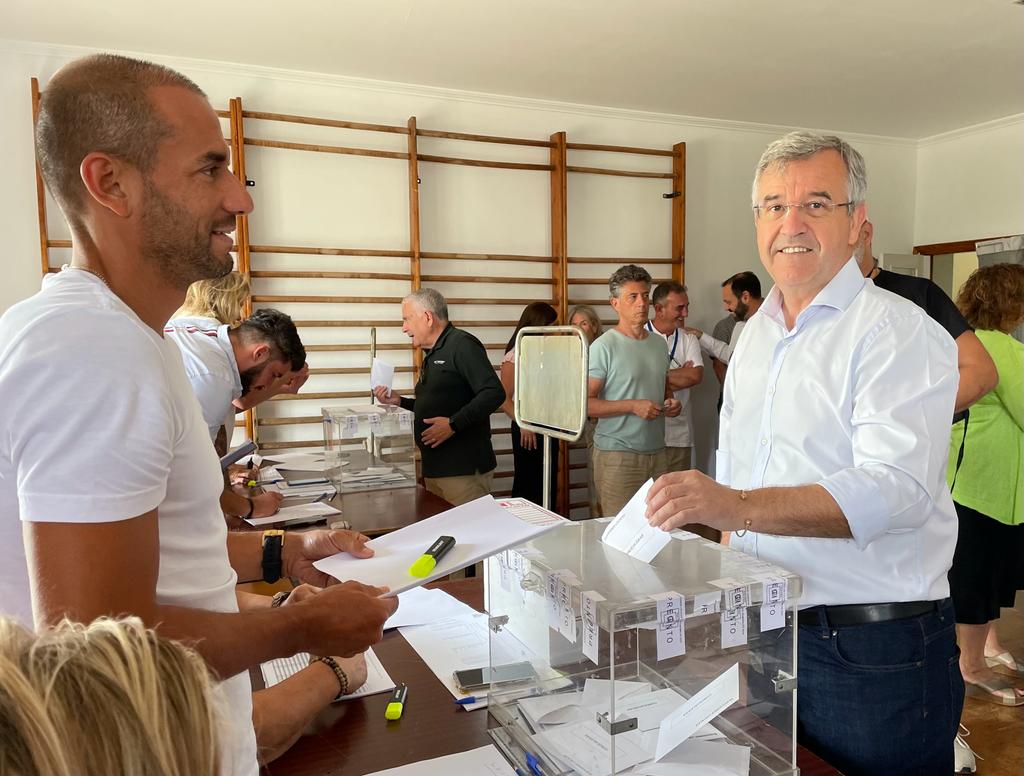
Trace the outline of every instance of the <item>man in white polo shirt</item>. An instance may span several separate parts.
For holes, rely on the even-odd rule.
[[[233,329],[213,319],[194,317],[171,319],[164,328],[164,336],[175,343],[181,352],[186,374],[198,400],[212,440],[216,445],[222,429],[226,429],[223,444],[228,447],[238,405],[244,402],[253,407],[255,397],[268,398],[292,375],[304,370],[306,353],[293,322],[289,316],[277,310],[265,309],[256,312]],[[250,497],[241,496],[226,485],[221,496],[221,507],[226,514],[244,518],[264,517],[276,514],[282,499],[280,493],[268,492]]]
[[[292,576],[321,586],[330,581],[310,564],[340,550],[366,557],[365,538],[346,532],[317,531],[299,535],[228,534],[217,501],[223,485],[214,449],[176,347],[162,337],[162,329],[193,281],[228,273],[235,216],[252,211],[252,199],[227,167],[228,152],[218,118],[199,87],[171,69],[119,56],[94,54],[65,66],[50,80],[42,96],[36,130],[37,152],[45,182],[68,220],[72,235],[72,262],[64,271],[45,277],[41,292],[6,311],[0,324],[0,562],[0,610],[42,628],[65,618],[85,623],[104,615],[134,614],[166,636],[192,643],[220,678],[227,704],[223,716],[221,774],[254,776],[258,771],[248,670],[264,661],[305,651],[321,657],[305,671],[335,693],[345,684],[334,670],[332,655],[351,656],[375,643],[398,601],[379,597],[382,590],[350,582],[334,585],[289,606],[238,612],[235,581]]]

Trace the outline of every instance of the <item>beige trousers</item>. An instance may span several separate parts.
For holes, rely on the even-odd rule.
[[[666,471],[664,450],[649,454],[626,451],[607,451],[594,448],[593,453],[593,462],[595,482],[604,516],[611,517],[615,516],[643,484],[650,478],[657,478]]]
[[[466,475],[432,478],[424,478],[425,488],[430,492],[444,499],[455,506],[460,505],[484,496],[490,493],[492,487],[494,471],[484,473],[478,473],[471,475]]]

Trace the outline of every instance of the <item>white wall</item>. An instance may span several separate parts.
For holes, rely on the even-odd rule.
[[[1024,114],[923,140],[918,151],[914,243],[921,244],[978,239],[1024,233]]]
[[[679,141],[687,142],[687,190],[686,273],[693,325],[709,330],[721,316],[720,280],[744,268],[758,271],[767,292],[771,282],[757,260],[749,198],[752,170],[764,146],[786,129],[506,98],[212,63],[152,57],[188,73],[208,92],[215,107],[225,107],[229,98],[240,95],[247,109],[402,125],[413,114],[422,128],[547,139],[553,132],[566,130],[570,141],[668,148]],[[406,247],[405,162],[294,153],[283,164],[280,151],[247,150],[248,174],[258,181],[252,241],[371,247]],[[546,173],[520,173],[422,164],[423,250],[546,254],[549,250]],[[0,194],[0,213],[6,245],[6,281],[0,288],[0,311],[37,290],[40,275],[31,136],[29,78],[37,75],[42,83],[62,64],[83,50],[0,42],[0,135],[8,152]],[[660,198],[670,182],[571,174],[569,182],[569,255],[668,256],[670,239],[668,203]],[[869,210],[875,223],[877,251],[909,253],[914,243],[916,145],[904,140],[848,135],[867,159],[871,184]],[[422,139],[419,152],[546,162],[546,150]],[[715,432],[718,385],[708,365],[704,384],[694,391],[699,463],[706,467]],[[645,157],[574,154],[569,163],[663,170],[667,160]],[[333,136],[325,142],[401,150],[403,135]],[[286,138],[276,123],[273,132],[279,139],[303,140],[327,137],[317,128],[293,127]],[[381,281],[365,281],[367,293],[395,293]],[[304,196],[283,198],[275,181]],[[62,233],[58,214],[50,214],[53,233]],[[247,135],[260,137],[268,132],[247,125]],[[487,268],[478,273],[505,274],[510,268]],[[601,287],[590,286],[586,293],[598,298]],[[493,310],[473,315],[496,318]]]

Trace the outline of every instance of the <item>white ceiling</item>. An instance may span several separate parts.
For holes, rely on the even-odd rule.
[[[639,0],[247,0],[243,4],[205,0],[1,0],[0,37],[258,65],[508,95],[711,118],[917,138],[1024,112],[1024,6],[1009,0]]]

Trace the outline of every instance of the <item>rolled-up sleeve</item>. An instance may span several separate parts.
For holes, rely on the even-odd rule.
[[[889,530],[920,527],[931,512],[930,506],[945,488],[945,475],[952,416],[959,379],[954,341],[942,328],[926,317],[916,313],[888,321],[873,330],[862,343],[852,375],[852,439],[853,465],[823,478],[819,484],[831,494],[845,515],[856,544],[862,549]]]

